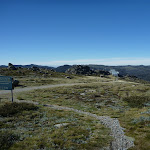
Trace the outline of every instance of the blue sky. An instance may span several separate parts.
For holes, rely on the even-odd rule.
[[[32,63],[42,65],[57,66],[65,64],[93,64],[116,65],[150,65],[150,0],[0,0],[0,65],[6,65],[10,62],[14,64],[30,64]]]

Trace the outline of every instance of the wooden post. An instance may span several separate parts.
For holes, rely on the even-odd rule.
[[[13,103],[13,90],[11,90],[12,100]]]

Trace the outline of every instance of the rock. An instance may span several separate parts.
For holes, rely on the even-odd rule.
[[[19,85],[19,81],[17,80],[13,80],[13,84],[12,82],[13,87],[17,87]]]
[[[44,74],[45,72],[44,71],[40,71],[39,73]]]
[[[71,79],[71,77],[69,76],[67,76],[64,78]]]
[[[80,95],[85,96],[87,94],[83,93],[80,93]]]
[[[13,64],[9,63],[8,64],[8,69],[13,70],[18,70],[16,68]]]
[[[53,69],[50,69],[51,72],[57,72]]]
[[[95,93],[97,91],[94,89],[91,89],[87,90],[87,92]]]
[[[59,128],[69,125],[68,124],[70,123],[60,123],[62,124],[57,124],[53,126]]]
[[[101,78],[106,77],[104,75],[100,75]]]

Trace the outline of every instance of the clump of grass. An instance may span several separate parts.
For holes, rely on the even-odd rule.
[[[144,107],[146,103],[150,102],[150,98],[147,96],[129,96],[131,97],[127,97],[123,98],[123,101],[127,102],[129,106],[134,108],[135,107],[140,108]]]
[[[33,104],[29,103],[19,103],[13,102],[15,103],[6,103],[2,106],[0,106],[0,116],[4,117],[11,116],[15,114],[19,113],[25,110],[27,111],[32,110],[36,110],[39,108]]]
[[[142,116],[138,118],[137,118],[132,121],[132,123],[137,124],[143,125],[146,126],[150,126],[150,117],[146,117]]]
[[[7,131],[0,131],[0,149],[2,150],[6,150],[10,148],[19,138],[19,136],[11,132]]]
[[[17,99],[20,100],[25,100],[20,96],[18,96]]]

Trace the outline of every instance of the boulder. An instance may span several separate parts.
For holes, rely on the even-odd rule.
[[[71,77],[69,76],[64,77],[67,79],[71,79]]]
[[[57,72],[53,69],[50,69],[51,72]]]
[[[55,124],[54,127],[59,128],[69,125],[69,123],[63,123],[59,124]]]
[[[15,66],[13,64],[9,63],[8,64],[8,69],[11,70],[17,70]]]
[[[17,80],[13,80],[13,84],[12,82],[13,87],[17,87],[19,85],[19,81]]]

